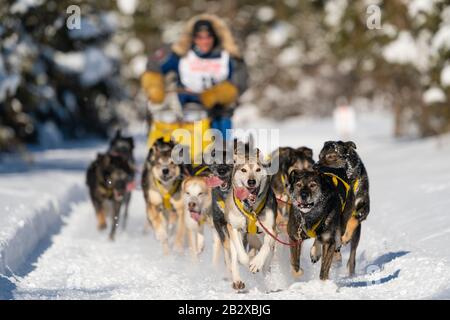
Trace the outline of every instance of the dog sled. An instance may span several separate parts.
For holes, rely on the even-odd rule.
[[[176,92],[169,92],[165,101],[161,104],[153,104],[149,101],[148,108],[149,117],[151,120],[147,142],[148,148],[151,148],[155,141],[161,138],[166,142],[172,140],[177,143],[189,147],[190,153],[191,163],[197,164],[199,157],[211,142],[211,136],[207,133],[211,126],[211,121],[206,110],[201,104],[195,103],[188,103],[182,107],[178,99]]]

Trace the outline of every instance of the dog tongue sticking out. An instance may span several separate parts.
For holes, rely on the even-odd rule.
[[[208,187],[213,188],[220,186],[225,182],[218,177],[216,176],[206,177],[206,183]]]
[[[235,195],[238,199],[242,201],[248,199],[251,194],[247,188],[243,187],[239,187],[235,189]]]
[[[197,222],[199,222],[201,217],[201,213],[200,212],[190,211],[191,218],[195,220]]]

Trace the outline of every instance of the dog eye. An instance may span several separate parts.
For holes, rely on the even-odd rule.
[[[244,168],[242,168],[241,171],[242,172],[244,173],[248,171]]]
[[[190,196],[190,193],[186,191],[186,195]]]
[[[199,196],[203,196],[203,193],[201,192],[197,195]]]
[[[109,185],[112,185],[112,181],[109,179],[105,182]]]
[[[314,188],[318,186],[317,185],[316,183],[310,183],[309,186],[310,188]]]
[[[256,171],[256,172],[260,172],[261,170],[261,168],[257,168]]]

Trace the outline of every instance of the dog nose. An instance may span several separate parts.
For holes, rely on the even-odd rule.
[[[226,170],[223,168],[219,168],[218,170],[218,174],[222,176],[226,174]]]
[[[188,205],[189,210],[191,210],[195,209],[196,205],[196,203],[194,202],[189,202]]]
[[[169,173],[169,169],[167,168],[166,168],[162,169],[162,171],[163,175],[167,175]]]
[[[249,179],[247,182],[248,186],[250,187],[254,187],[256,184],[256,180],[252,179]]]
[[[302,199],[303,200],[307,200],[308,196],[308,192],[304,191],[301,191],[300,195]]]

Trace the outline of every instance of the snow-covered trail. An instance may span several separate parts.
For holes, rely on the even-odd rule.
[[[193,263],[188,254],[163,256],[160,246],[151,233],[145,230],[145,212],[141,191],[135,191],[132,199],[129,221],[126,231],[120,231],[115,242],[109,242],[106,233],[99,233],[95,228],[95,220],[91,204],[87,199],[73,204],[69,214],[64,217],[64,224],[59,233],[53,236],[47,250],[38,258],[34,269],[16,280],[12,296],[17,299],[237,299],[343,299],[450,298],[450,250],[446,249],[450,238],[449,194],[450,186],[450,146],[447,136],[439,149],[435,140],[416,142],[394,142],[389,135],[389,121],[380,116],[371,116],[360,119],[360,128],[354,140],[369,172],[372,204],[370,217],[363,225],[363,232],[357,256],[357,276],[348,280],[345,265],[349,250],[344,248],[344,265],[332,267],[331,281],[318,281],[319,265],[312,265],[309,260],[310,241],[303,246],[302,265],[306,274],[296,282],[289,273],[288,247],[278,247],[271,273],[265,276],[261,274],[253,275],[243,269],[242,273],[248,289],[247,294],[235,294],[223,268],[216,270],[211,265],[211,247],[207,246],[198,263]],[[336,139],[331,121],[312,121],[296,119],[281,124],[259,120],[251,123],[254,128],[280,128],[281,145],[295,146],[306,145],[313,147],[316,156],[324,141]],[[140,143],[138,158],[142,161],[146,148]],[[84,170],[71,170],[71,174],[84,175]],[[249,123],[241,122],[242,127]]]

